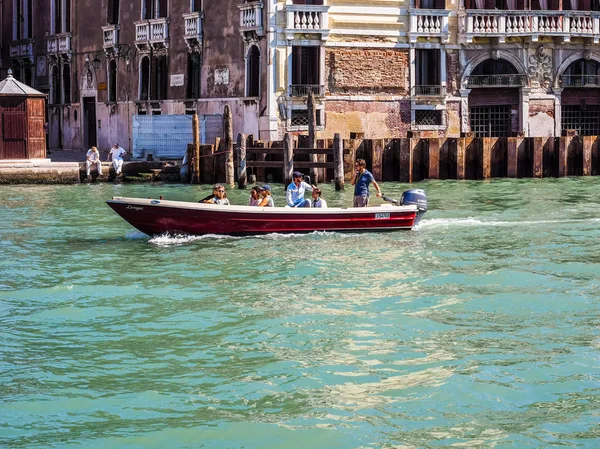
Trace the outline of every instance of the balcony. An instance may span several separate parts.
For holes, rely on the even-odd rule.
[[[245,3],[238,5],[240,12],[240,33],[244,39],[254,36],[259,37],[264,36],[264,33],[262,17],[263,5],[262,1],[254,1],[256,2]]]
[[[200,52],[202,48],[203,32],[202,24],[203,14],[202,12],[194,12],[183,14],[184,22],[184,38],[189,49],[194,52]]]
[[[459,13],[460,33],[462,40],[470,43],[475,38],[497,37],[503,43],[506,37],[528,37],[537,42],[539,35],[560,37],[565,41],[570,41],[571,37],[580,37],[593,38],[594,42],[598,43],[600,39],[600,12],[576,11],[515,11],[493,10],[468,10]]]
[[[561,87],[568,88],[600,88],[600,75],[564,75],[560,77],[560,83]]]
[[[10,42],[9,47],[9,52],[10,58],[24,58],[29,59],[33,61],[33,39],[23,39]]]
[[[446,94],[446,86],[438,85],[418,85],[412,87],[412,97],[444,97]]]
[[[315,97],[325,97],[325,85],[301,84],[294,85],[289,85],[289,97],[307,97],[311,91]]]
[[[450,11],[444,10],[438,10],[410,9],[409,12],[410,19],[409,36],[411,43],[415,43],[419,37],[426,38],[440,38],[443,43],[447,43],[449,39],[448,20]]]
[[[468,76],[467,85],[468,88],[489,88],[512,87],[526,87],[527,79],[526,75],[520,74],[496,74],[494,75],[472,75]]]
[[[115,45],[119,43],[119,29],[118,25],[109,25],[102,27],[103,33],[103,48],[107,51],[111,50]]]
[[[168,48],[169,40],[169,27],[168,18],[158,18],[138,22],[134,22],[135,28],[135,44],[138,50],[145,51],[152,49]]]
[[[315,5],[285,5],[286,21],[286,30],[285,28],[286,39],[290,40],[294,39],[294,33],[308,34],[319,33],[322,40],[326,40],[329,34],[328,21],[328,14],[329,6]]]
[[[47,37],[47,52],[48,56],[56,58],[60,56],[66,59],[70,59],[72,53],[71,42],[71,33],[63,33],[59,34],[51,35]]]

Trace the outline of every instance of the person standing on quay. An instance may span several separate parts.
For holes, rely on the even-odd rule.
[[[314,187],[303,181],[303,177],[302,173],[298,172],[294,172],[292,176],[294,180],[288,185],[286,193],[286,199],[288,207],[310,207],[311,205],[310,200],[305,199],[304,196],[306,190],[312,192]]]
[[[99,177],[102,175],[102,167],[99,153],[96,147],[93,145],[86,155],[86,171],[87,177],[91,177],[90,176],[91,165],[96,165]]]
[[[369,184],[372,182],[377,191],[377,197],[382,197],[381,189],[371,173],[366,168],[366,163],[364,159],[357,159],[355,165],[356,170],[351,184],[355,186],[354,193],[354,207],[367,207],[369,202]]]
[[[107,157],[107,163],[112,157],[113,167],[117,176],[121,174],[122,170],[123,162],[123,157],[122,159],[123,154],[126,154],[126,151],[116,143],[111,149]]]

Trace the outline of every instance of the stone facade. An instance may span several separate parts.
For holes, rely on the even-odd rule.
[[[50,13],[34,15],[30,30],[22,25],[16,33],[13,19],[15,2],[2,2],[2,72],[12,66],[37,89],[50,93],[48,112],[51,148],[82,148],[94,141],[104,148],[116,140],[130,144],[132,119],[135,114],[221,114],[225,105],[232,107],[235,133],[242,132],[263,140],[280,140],[284,132],[301,133],[307,132],[307,94],[312,91],[316,98],[318,138],[329,138],[339,131],[345,139],[352,135],[378,138],[416,136],[553,136],[574,128],[580,134],[600,133],[600,125],[594,117],[600,115],[600,11],[518,10],[509,14],[499,9],[478,9],[467,0],[433,2],[436,8],[422,8],[419,0],[389,0],[382,2],[331,0],[316,1],[274,0],[253,1],[231,0],[201,2],[153,0],[157,10],[168,3],[168,8],[151,19],[141,19],[147,0],[121,1],[117,21],[107,19],[115,0],[83,0],[72,7],[70,21],[58,25],[53,10],[68,0],[40,0],[36,8]],[[150,77],[168,81],[159,99],[149,85],[150,98],[143,93],[145,58],[151,61]],[[112,95],[111,71],[116,71],[116,93]],[[144,30],[153,30],[149,39]]]

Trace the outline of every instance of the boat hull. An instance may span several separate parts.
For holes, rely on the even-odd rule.
[[[364,208],[331,208],[327,209],[263,208],[243,206],[222,206],[174,201],[128,198],[114,198],[106,203],[126,221],[142,232],[149,235],[157,235],[166,233],[175,234],[204,235],[208,234],[227,235],[258,235],[272,233],[305,233],[317,231],[388,231],[413,228],[417,215],[417,208],[412,206],[387,206]]]

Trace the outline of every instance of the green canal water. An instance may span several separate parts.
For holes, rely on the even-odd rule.
[[[489,182],[424,182],[431,209],[417,230],[397,233],[274,235],[259,238],[167,237],[149,238],[131,228],[103,203],[114,195],[196,200],[208,194],[207,187],[164,185],[3,186],[0,191],[0,447],[13,448],[428,448],[599,448],[600,439],[600,177],[556,180],[501,180]],[[337,193],[328,185],[324,194],[330,205],[350,204],[352,191]],[[384,192],[397,197],[408,185],[384,183]],[[235,191],[229,197],[235,203],[246,203],[248,193]],[[283,201],[282,185],[276,188],[276,204]]]

